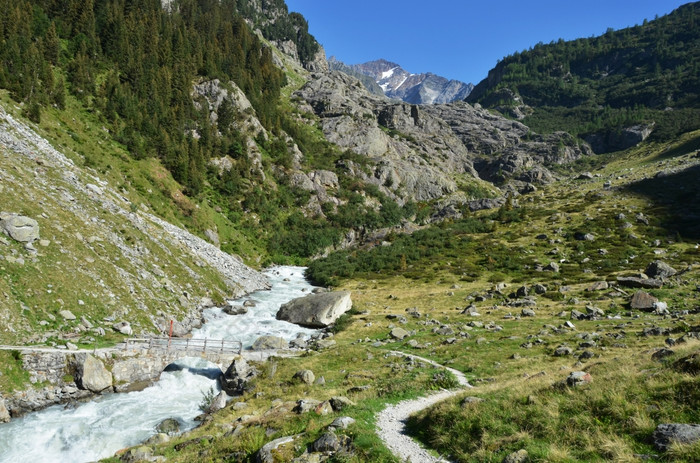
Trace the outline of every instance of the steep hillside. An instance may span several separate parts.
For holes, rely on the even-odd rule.
[[[700,127],[699,65],[700,61],[700,28],[697,23],[700,16],[700,3],[690,3],[663,17],[618,31],[610,30],[599,37],[539,44],[530,49],[504,58],[474,90],[466,101],[497,109],[521,120],[537,132],[565,130],[589,140],[598,153],[626,148],[650,135],[657,140],[665,140]],[[621,129],[637,126],[627,137],[620,135]]]
[[[188,232],[159,218],[148,202],[167,202],[169,193],[180,195],[178,201],[186,201],[179,189],[169,190],[176,184],[162,167],[147,161],[138,166],[120,159],[124,154],[98,126],[78,128],[76,122],[60,118],[50,119],[48,131],[69,131],[76,138],[90,136],[90,144],[102,145],[101,156],[107,166],[105,171],[86,166],[82,147],[74,142],[62,146],[60,151],[19,118],[10,103],[8,112],[0,105],[0,193],[3,199],[0,209],[0,227],[8,232],[13,216],[26,217],[33,232],[24,237],[10,233],[0,234],[0,315],[4,323],[0,338],[1,343],[100,344],[118,339],[123,334],[161,334],[168,331],[170,319],[176,321],[176,335],[183,335],[200,322],[202,308],[267,286],[265,278],[234,257]],[[111,327],[125,320],[131,328],[119,332]],[[152,194],[140,188],[162,189]]]

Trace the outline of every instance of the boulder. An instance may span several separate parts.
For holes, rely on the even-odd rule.
[[[279,447],[285,444],[292,442],[295,438],[292,436],[285,436],[287,437],[282,437],[269,442],[262,447],[260,449],[256,454],[256,458],[255,459],[256,463],[274,463],[279,460],[277,460],[273,452]]]
[[[221,391],[215,396],[209,405],[206,411],[208,413],[214,413],[218,411],[223,409],[226,405],[227,401],[227,394],[225,391]]]
[[[176,434],[180,432],[180,424],[178,420],[173,418],[167,418],[159,423],[155,429],[159,432],[168,435],[172,435]]]
[[[659,260],[657,260],[650,263],[645,270],[645,274],[651,278],[660,279],[664,279],[674,275],[678,272],[675,269],[666,263]]]
[[[344,396],[334,396],[329,401],[334,411],[340,411],[345,408],[349,406],[355,406],[356,403]]]
[[[335,452],[339,450],[341,446],[341,442],[339,438],[334,433],[330,432],[326,432],[318,439],[312,444],[313,451],[318,452]]]
[[[241,395],[248,390],[249,387],[248,382],[257,376],[259,372],[248,364],[244,358],[240,358],[233,361],[226,370],[218,379],[222,389],[230,396],[234,396]]]
[[[312,385],[314,383],[315,377],[314,373],[310,370],[306,369],[305,370],[301,370],[294,374],[293,379],[300,381],[308,385]]]
[[[645,292],[640,290],[635,293],[632,297],[630,302],[630,306],[632,309],[645,310],[650,310],[654,309],[654,304],[659,302],[657,298]]]
[[[674,423],[672,424],[659,424],[653,434],[653,441],[656,448],[662,451],[666,451],[673,443],[686,444],[690,444],[700,440],[700,424],[684,424]]]
[[[285,339],[274,336],[266,335],[260,337],[255,341],[251,347],[252,350],[257,351],[284,349],[288,348],[288,343]]]
[[[565,356],[572,355],[573,352],[572,349],[566,346],[560,346],[556,348],[554,352],[554,356]]]
[[[508,455],[504,458],[503,463],[526,463],[529,459],[529,455],[526,449],[522,449]]]
[[[338,417],[329,425],[329,429],[346,429],[350,426],[356,422],[356,420],[347,416],[342,417]]]
[[[350,310],[352,306],[351,293],[346,291],[340,292],[332,292],[313,294],[308,295],[304,297],[295,299],[281,306],[276,316],[277,319],[287,321],[302,326],[313,328],[325,328],[334,323],[341,315]]]
[[[680,359],[676,361],[673,365],[675,369],[689,374],[696,375],[700,374],[700,351],[694,353]]]
[[[129,322],[125,321],[115,323],[112,327],[114,330],[122,334],[127,335],[132,335],[133,331]]]
[[[2,212],[0,214],[0,230],[18,242],[27,243],[31,243],[39,239],[39,226],[37,221],[28,217],[10,213]]]
[[[242,315],[248,313],[248,308],[245,306],[228,304],[221,310],[225,313],[229,315]]]
[[[566,383],[567,385],[572,387],[584,385],[589,383],[593,380],[589,373],[581,371],[572,372],[567,378]]]
[[[3,399],[0,395],[0,423],[6,423],[10,421],[10,414],[6,406],[4,398]]]
[[[402,340],[410,335],[410,333],[404,329],[399,327],[398,327],[391,330],[390,335],[393,338],[398,340]]]
[[[82,389],[92,391],[90,392],[98,393],[112,386],[112,374],[107,370],[102,362],[88,353],[83,355],[76,355],[77,364],[76,367],[76,376],[75,380],[77,385]]]

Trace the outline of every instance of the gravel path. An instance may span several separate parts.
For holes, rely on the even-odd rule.
[[[406,420],[412,415],[441,401],[460,393],[463,389],[445,390],[431,394],[427,396],[415,399],[403,401],[387,407],[377,415],[377,433],[387,447],[401,460],[410,463],[449,463],[447,459],[434,457],[416,441],[406,434]],[[464,374],[451,368],[440,365],[433,361],[418,356],[392,351],[392,354],[413,358],[447,370],[455,375],[460,385],[464,388],[472,387],[468,382]]]

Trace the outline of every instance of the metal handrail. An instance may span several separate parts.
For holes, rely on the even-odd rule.
[[[231,353],[240,354],[242,351],[242,342],[219,339],[218,340],[205,338],[200,339],[192,338],[179,338],[155,337],[153,338],[128,338],[125,342],[125,350],[145,349],[149,351],[154,350],[161,350],[210,353]]]

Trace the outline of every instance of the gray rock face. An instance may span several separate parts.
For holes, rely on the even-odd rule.
[[[281,306],[276,316],[277,319],[287,321],[298,325],[315,328],[324,328],[334,323],[341,315],[352,308],[351,292],[326,292],[328,293],[311,294],[304,297],[295,299]]]
[[[624,128],[620,130],[613,130],[600,133],[595,133],[585,137],[585,141],[589,143],[596,154],[599,154],[622,150],[635,146],[645,140],[653,132],[654,123],[645,125],[637,125]]]
[[[112,374],[106,368],[102,362],[89,354],[76,354],[77,365],[76,366],[76,382],[81,389],[86,389],[96,393],[106,390],[112,386]]]
[[[16,214],[4,212],[0,212],[0,229],[6,234],[16,241],[24,243],[31,243],[39,239],[39,226],[37,221],[29,217],[23,216]]]
[[[675,423],[671,424],[659,424],[653,434],[653,439],[655,447],[662,451],[668,450],[672,443],[689,444],[700,440],[700,424],[682,424]]]

